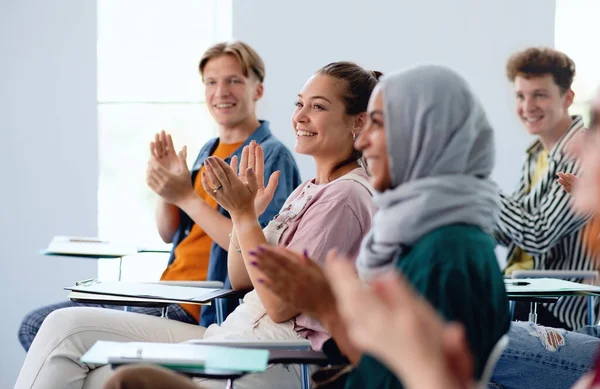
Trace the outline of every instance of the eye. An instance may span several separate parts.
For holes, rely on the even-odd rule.
[[[523,101],[524,97],[522,94],[517,94],[516,96],[517,100],[521,101],[522,99]]]
[[[545,98],[546,96],[546,94],[542,93],[538,93],[540,92],[534,94],[536,95],[533,95],[537,98]]]
[[[232,79],[231,82],[233,84],[240,84],[243,82],[239,79]]]
[[[298,108],[302,108],[303,106],[303,104],[301,102],[297,101],[293,103],[295,104],[294,105]]]
[[[206,85],[216,85],[216,81],[212,80],[210,80],[206,82]]]
[[[313,107],[314,110],[321,111],[326,109],[321,105],[319,104],[315,104]]]

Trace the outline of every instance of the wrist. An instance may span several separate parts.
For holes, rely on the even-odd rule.
[[[184,195],[173,204],[175,205],[185,212],[189,214],[188,210],[197,202],[202,200],[194,191],[190,191]]]
[[[245,210],[243,211],[237,211],[230,214],[232,222],[233,222],[234,228],[238,233],[244,231],[245,227],[249,225],[254,225],[258,223],[258,219],[254,210]]]

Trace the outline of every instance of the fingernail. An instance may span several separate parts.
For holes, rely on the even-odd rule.
[[[257,266],[257,262],[256,261],[252,261],[249,263],[253,266]]]
[[[266,249],[262,246],[258,246],[258,250],[262,252],[266,251],[264,250]]]
[[[308,253],[307,249],[305,249],[303,250],[304,256],[304,257],[308,258]]]
[[[257,255],[256,251],[249,251],[249,254],[253,256],[256,256]]]
[[[258,279],[259,284],[260,283],[264,283],[264,280],[262,279]]]

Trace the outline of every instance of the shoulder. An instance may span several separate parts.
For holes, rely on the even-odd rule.
[[[460,252],[466,254],[472,251],[479,252],[483,254],[483,250],[489,250],[489,253],[494,253],[495,243],[492,236],[475,226],[464,224],[453,224],[451,225],[443,226],[433,230],[418,240],[413,247],[414,251],[419,252],[428,251],[433,253],[438,252],[448,255],[454,252]]]
[[[372,204],[372,193],[365,185],[370,186],[367,175],[353,173],[355,174],[352,175],[360,177],[360,181],[352,178],[349,174],[326,185],[322,188],[320,195],[323,200],[333,201],[333,200],[351,204],[357,201],[360,202],[367,201]]]

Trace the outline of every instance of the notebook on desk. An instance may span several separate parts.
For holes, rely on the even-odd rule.
[[[600,287],[596,286],[552,278],[520,278],[516,279],[506,279],[504,280],[507,293],[510,295],[539,295],[537,296],[550,295],[593,294],[593,295],[600,294]]]
[[[155,343],[129,342],[125,343],[120,342],[98,341],[93,347],[80,358],[81,362],[92,364],[103,364],[114,363],[118,364],[137,363],[146,363],[157,364],[174,369],[199,368],[248,372],[260,372],[266,369],[270,351],[264,350],[245,349],[185,344]]]
[[[58,256],[68,256],[98,258],[115,258],[142,253],[170,253],[171,246],[167,245],[152,247],[139,247],[134,245],[107,241],[94,237],[55,236],[46,249],[40,252],[45,255]]]
[[[63,289],[75,292],[84,293],[88,295],[109,296],[116,296],[149,299],[158,299],[167,301],[183,303],[187,302],[202,303],[206,303],[211,301],[216,298],[224,297],[234,292],[230,289],[210,288],[166,285],[154,283],[132,282],[106,281],[104,282],[92,279],[77,282],[74,286],[66,287]]]

